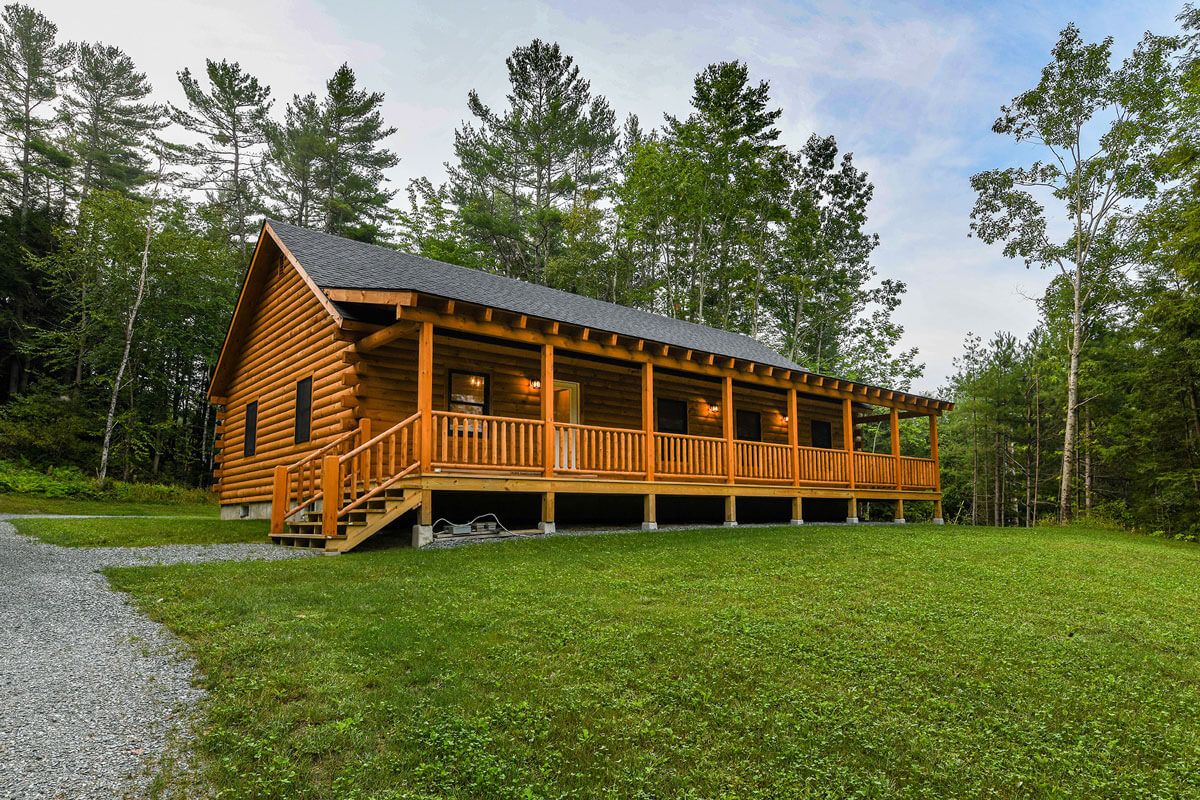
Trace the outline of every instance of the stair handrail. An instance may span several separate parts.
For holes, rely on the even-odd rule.
[[[271,529],[274,534],[282,532],[285,521],[303,509],[310,506],[322,498],[322,486],[319,471],[321,460],[335,450],[356,439],[360,433],[358,427],[342,433],[326,444],[293,463],[276,467],[274,479]],[[305,467],[309,473],[309,493],[305,494]],[[293,479],[296,483],[295,492],[291,491]]]
[[[339,498],[335,514],[327,502],[322,518],[323,532],[329,539],[336,535],[338,521],[348,513],[362,505],[417,469],[419,462],[417,458],[420,414],[417,412],[340,456],[326,455],[322,469],[322,480],[325,496],[333,495]],[[412,437],[406,440],[399,436],[411,426]],[[403,444],[398,459],[397,440],[398,436]],[[389,456],[388,468],[384,469],[385,458]]]

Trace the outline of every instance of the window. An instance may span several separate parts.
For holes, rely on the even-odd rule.
[[[735,416],[736,436],[738,440],[758,442],[762,441],[761,422],[760,412],[738,409]]]
[[[832,426],[829,421],[813,420],[811,424],[812,446],[820,448],[831,449],[833,445],[832,442]]]
[[[298,382],[296,386],[295,407],[295,443],[299,444],[310,440],[311,436],[312,390],[312,378],[308,377]]]
[[[489,406],[488,375],[478,373],[453,371],[449,371],[447,409],[452,412],[487,415]]]
[[[687,434],[687,401],[681,400],[659,398],[656,402],[657,410],[657,430],[664,433]]]
[[[243,448],[243,456],[248,457],[255,455],[256,449],[257,420],[258,412],[258,402],[255,401],[247,404],[245,411],[245,424]]]

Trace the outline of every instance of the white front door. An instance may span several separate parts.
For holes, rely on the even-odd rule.
[[[580,420],[580,384],[576,382],[555,380],[554,385],[554,418],[556,423],[565,423],[578,424]],[[562,469],[577,469],[578,431],[572,428],[558,428],[556,432],[557,447],[555,467]]]

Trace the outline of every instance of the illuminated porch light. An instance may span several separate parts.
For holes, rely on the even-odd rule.
[[[719,404],[715,403],[708,403],[708,410],[710,414],[715,415],[719,414],[720,410]]]
[[[542,384],[540,378],[531,378],[529,382],[531,388],[535,390],[540,389]]]

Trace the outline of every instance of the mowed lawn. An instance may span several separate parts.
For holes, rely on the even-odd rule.
[[[195,517],[111,517],[71,518],[42,517],[15,519],[10,521],[19,533],[35,537],[47,543],[70,547],[139,547],[178,544],[207,544],[245,542],[268,542],[268,522],[259,520],[223,521],[213,516]]]
[[[195,742],[203,780],[230,798],[348,798],[1171,797],[1200,796],[1200,547],[1082,528],[1031,531],[924,526],[847,528],[810,526],[561,537],[437,551],[386,550],[282,563],[234,563],[113,570],[109,577],[151,615],[177,632],[194,652],[209,692]]]
[[[217,519],[220,507],[215,503],[151,503],[145,502],[79,499],[67,497],[47,497],[42,494],[15,493],[0,493],[0,514],[92,514],[115,515],[178,516],[203,516]]]

